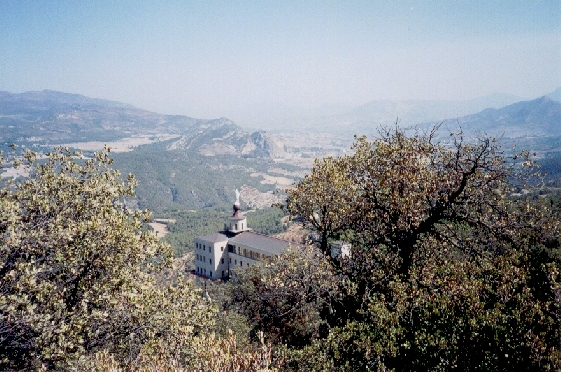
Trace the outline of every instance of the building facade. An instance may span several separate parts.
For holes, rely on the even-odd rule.
[[[213,279],[229,279],[232,269],[248,267],[266,257],[279,256],[290,245],[287,241],[252,232],[247,223],[247,218],[240,213],[239,194],[236,189],[237,199],[233,206],[233,214],[229,219],[229,223],[223,231],[200,237],[194,238],[195,273],[201,276]]]

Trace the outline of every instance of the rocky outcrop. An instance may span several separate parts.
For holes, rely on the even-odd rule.
[[[256,155],[259,154],[272,158],[285,158],[290,157],[285,145],[273,135],[268,133],[264,131],[258,131],[251,134],[251,139],[254,144],[256,148],[255,151]]]

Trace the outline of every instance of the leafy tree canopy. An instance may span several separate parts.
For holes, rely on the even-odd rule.
[[[292,344],[293,364],[297,369],[392,370],[496,370],[504,368],[522,370],[559,369],[561,357],[559,341],[561,324],[559,270],[560,209],[558,202],[526,197],[511,197],[514,181],[519,186],[532,171],[533,165],[526,151],[507,158],[493,139],[484,138],[471,142],[465,141],[461,134],[452,134],[448,142],[435,141],[436,130],[410,135],[400,128],[382,131],[380,138],[372,142],[363,137],[356,138],[352,155],[318,160],[310,174],[292,190],[286,190],[289,196],[285,208],[318,234],[325,259],[331,262],[332,277],[336,277],[337,295],[325,296],[329,310],[318,322],[329,328],[328,336],[309,339],[305,346]],[[351,257],[331,257],[329,242],[340,237],[353,244]],[[286,269],[259,275],[284,280]],[[312,283],[317,290],[326,284],[326,277]],[[267,297],[251,295],[255,304]],[[294,287],[300,296],[310,289]],[[289,260],[288,256],[276,260]]]
[[[157,278],[171,262],[171,253],[168,245],[158,243],[153,235],[140,229],[149,216],[148,211],[127,211],[122,202],[124,197],[132,195],[135,182],[132,174],[123,182],[118,171],[110,168],[111,161],[107,151],[95,154],[94,158],[84,160],[64,149],[59,148],[39,161],[34,153],[26,151],[23,158],[30,171],[30,177],[18,183],[12,183],[0,191],[0,369],[59,369],[79,368],[95,362],[97,353],[107,353],[118,365],[131,366],[138,362],[139,355],[149,356],[154,345],[165,343],[167,353],[178,360],[189,351],[188,345],[200,330],[212,324],[211,318],[213,311],[202,302],[200,294],[179,276],[173,283],[158,282]]]

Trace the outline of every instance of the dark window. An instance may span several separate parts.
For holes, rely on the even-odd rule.
[[[209,259],[209,263],[212,264],[212,259]]]
[[[235,246],[230,244],[227,245],[228,249],[228,252],[235,253]]]
[[[224,258],[221,258],[221,264],[224,264]]]
[[[222,270],[222,277],[224,277],[224,270]]]

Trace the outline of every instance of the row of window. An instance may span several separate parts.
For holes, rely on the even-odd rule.
[[[197,267],[196,270],[197,273],[203,275],[207,275],[207,271],[206,268],[203,268]],[[212,270],[209,270],[208,272],[210,277],[212,278],[213,275]]]
[[[197,253],[196,258],[196,260],[202,262],[206,262],[206,257],[202,255],[198,255]],[[220,261],[221,264],[224,264],[224,258],[221,258]],[[242,266],[243,268],[243,263],[241,259],[239,263],[241,268]],[[237,259],[235,259],[234,262],[235,265],[239,264],[238,263]],[[229,258],[229,263],[232,264],[232,258]],[[209,264],[212,264],[212,259],[209,259]],[[249,266],[249,264],[250,263],[246,262],[246,266]]]
[[[262,258],[268,257],[267,255],[256,252],[246,248],[237,247],[231,244],[228,244],[228,252],[233,253],[247,257],[253,259],[258,260]]]
[[[196,254],[196,259],[197,261],[206,262],[206,258],[208,257],[202,255]],[[221,264],[224,264],[224,258],[221,258],[220,261]],[[212,264],[212,258],[209,258],[209,264]],[[231,258],[230,261],[231,263]]]
[[[208,257],[202,255],[196,254],[196,259],[197,261],[206,262],[206,258]],[[212,264],[212,258],[209,258],[209,264]]]
[[[197,241],[196,243],[196,248],[199,249],[203,249],[201,250],[206,251],[206,245],[202,244],[199,244]],[[208,251],[211,252],[212,252],[212,247],[210,246],[208,246]]]
[[[243,263],[241,259],[239,263],[241,268],[242,266],[243,268]],[[237,265],[238,263],[237,259],[234,260],[234,265]],[[246,267],[249,267],[250,266],[249,262],[246,262]],[[230,258],[229,261],[230,264],[232,264],[232,258]]]
[[[212,252],[212,246],[208,246],[208,247],[206,245],[196,242],[196,248],[198,249],[202,249],[205,252],[207,247],[209,252]],[[220,247],[221,251],[224,251],[224,246]]]
[[[203,275],[207,276],[207,271],[205,268],[197,267],[196,270],[197,274]],[[211,278],[213,278],[213,272],[212,270],[208,270],[208,276]],[[222,274],[221,277],[225,277],[225,272],[223,269],[221,273]]]

